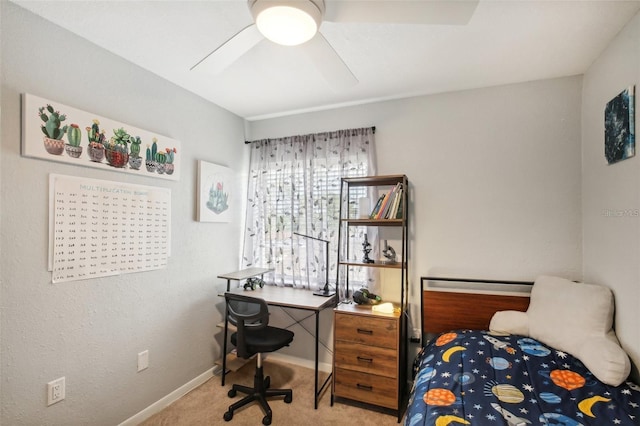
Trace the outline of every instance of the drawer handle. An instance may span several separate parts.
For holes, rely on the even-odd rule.
[[[372,335],[373,333],[373,331],[371,330],[367,330],[358,328],[357,331],[357,333],[362,334]]]
[[[356,384],[357,388],[362,390],[371,391],[373,390],[373,387],[369,385],[363,385],[359,383]]]
[[[360,361],[364,362],[371,363],[373,362],[373,358],[369,358],[358,356],[357,355],[357,360]]]

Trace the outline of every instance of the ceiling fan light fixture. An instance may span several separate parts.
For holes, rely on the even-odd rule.
[[[266,0],[255,0],[251,6],[251,10],[258,30],[268,39],[275,43],[287,46],[293,46],[301,44],[311,39],[317,33],[322,17],[323,12],[316,2],[309,0],[283,1]]]

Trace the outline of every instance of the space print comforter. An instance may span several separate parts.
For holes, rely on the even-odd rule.
[[[435,426],[455,425],[500,426],[553,425],[571,426],[586,425],[640,425],[640,386],[630,382],[614,387],[599,382],[580,361],[569,354],[544,345],[532,338],[514,335],[494,336],[485,331],[464,330],[442,334],[424,346],[414,364],[415,378],[404,422],[406,426],[424,425]]]

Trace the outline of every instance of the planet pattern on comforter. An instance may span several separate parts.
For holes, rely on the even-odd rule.
[[[544,425],[563,426],[640,425],[640,386],[628,381],[617,387],[607,385],[597,380],[581,362],[570,354],[550,347],[530,337],[514,335],[497,335],[484,331],[458,330],[442,334],[425,345],[414,361],[414,381],[404,422],[405,426],[430,425],[441,426],[462,424],[476,426],[511,426]]]

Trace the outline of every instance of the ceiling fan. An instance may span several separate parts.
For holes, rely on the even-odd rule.
[[[214,74],[220,73],[265,38],[275,43],[287,46],[300,46],[330,86],[336,89],[346,88],[357,84],[358,80],[319,30],[322,22],[383,23],[447,25],[463,25],[468,23],[476,8],[479,0],[326,0],[248,0],[248,6],[254,22],[239,31],[192,67]]]

